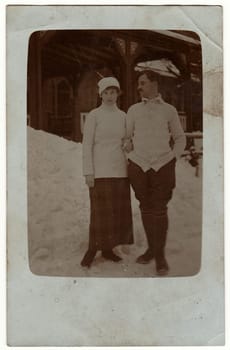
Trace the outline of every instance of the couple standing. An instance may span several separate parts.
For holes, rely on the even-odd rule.
[[[90,267],[98,250],[100,250],[105,259],[117,262],[122,259],[113,252],[114,246],[133,243],[133,230],[130,191],[130,183],[139,202],[142,220],[148,244],[147,250],[136,259],[137,263],[146,264],[155,258],[157,275],[166,275],[169,269],[165,254],[165,248],[168,226],[167,205],[171,198],[175,184],[175,164],[185,148],[185,136],[176,109],[171,105],[163,101],[158,91],[158,77],[152,70],[146,70],[139,73],[138,82],[138,91],[143,101],[131,106],[126,114],[118,108],[116,103],[120,92],[119,82],[113,77],[105,77],[98,82],[99,92],[102,102],[99,107],[91,111],[87,117],[84,129],[83,142],[83,173],[89,188],[90,200],[90,210],[89,247],[81,263],[82,266]],[[174,144],[172,149],[170,146],[171,136]]]

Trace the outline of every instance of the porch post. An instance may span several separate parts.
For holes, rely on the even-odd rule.
[[[133,74],[132,70],[133,68],[133,60],[131,48],[131,42],[129,38],[120,38],[116,37],[116,44],[121,57],[121,64],[122,80],[123,84],[124,94],[122,98],[122,107],[126,112],[132,103],[133,105],[133,91],[134,87],[132,82]]]
[[[28,96],[28,100],[29,98],[28,104],[30,116],[30,124],[33,128],[38,129],[43,129],[44,123],[43,119],[42,106],[42,85],[41,62],[41,55],[40,40],[40,36],[39,32],[35,32],[30,38],[29,47],[28,70],[29,87]]]
[[[192,131],[193,124],[192,119],[192,91],[191,76],[190,57],[190,50],[188,50],[186,54],[187,66],[186,74],[185,93],[185,110],[187,118],[187,130],[185,131]]]
[[[125,90],[126,97],[125,102],[126,100],[125,110],[126,108],[126,112],[132,103],[133,105],[133,88],[132,79],[133,76],[132,71],[133,65],[131,51],[131,44],[129,39],[127,40],[126,49],[126,58],[127,58],[125,63],[126,75],[125,86],[126,92]]]

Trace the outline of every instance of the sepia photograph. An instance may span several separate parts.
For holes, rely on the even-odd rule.
[[[24,6],[8,5],[6,11],[6,56],[7,172],[7,346],[209,346],[225,344],[224,258],[223,153],[223,75],[222,6],[172,6],[68,5]]]
[[[27,115],[28,183],[28,233],[30,270],[35,274],[53,276],[129,277],[192,276],[199,272],[201,260],[202,214],[203,113],[202,108],[202,49],[199,37],[194,31],[168,30],[48,30],[35,32],[30,36],[28,48]]]

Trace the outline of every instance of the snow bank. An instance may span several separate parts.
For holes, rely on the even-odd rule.
[[[82,173],[82,145],[42,131],[38,131],[28,127],[28,225],[30,269],[36,274],[66,276],[99,276],[120,277],[155,276],[154,262],[147,265],[140,265],[135,263],[136,257],[146,249],[146,241],[140,217],[138,204],[132,192],[132,204],[135,234],[135,245],[118,247],[117,251],[123,258],[122,263],[117,264],[103,260],[99,252],[90,270],[83,269],[80,265],[80,261],[87,248],[89,216],[89,197]],[[172,200],[169,205],[170,224],[168,237],[167,254],[171,269],[170,276],[179,276],[192,275],[198,272],[200,263],[201,234],[202,196],[201,175],[199,178],[195,177],[195,171],[186,160],[179,160],[177,164],[177,186]]]

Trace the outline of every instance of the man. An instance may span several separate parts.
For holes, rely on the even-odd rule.
[[[186,140],[176,109],[171,105],[163,101],[158,91],[158,77],[152,70],[146,70],[139,73],[138,84],[138,91],[142,98],[142,102],[135,104],[129,108],[127,115],[127,136],[132,138],[133,148],[128,154],[129,163],[128,168],[128,174],[136,197],[140,204],[141,216],[147,239],[148,244],[148,248],[145,253],[137,258],[137,262],[142,264],[149,263],[154,257],[156,262],[156,270],[158,275],[167,275],[169,268],[165,255],[165,248],[168,225],[167,205],[172,197],[173,190],[175,186],[175,165],[176,161],[181,155],[185,147]],[[173,148],[170,147],[170,143],[171,137],[174,144]]]

